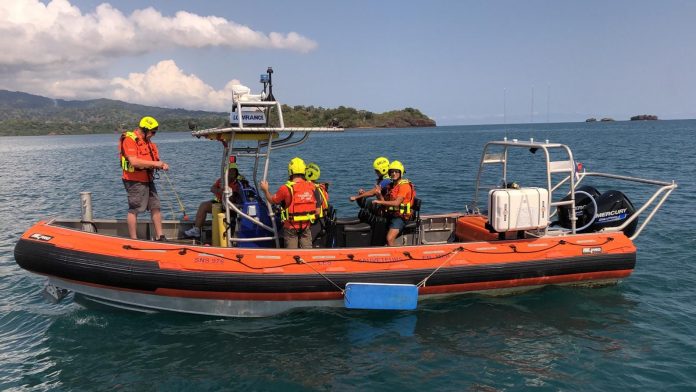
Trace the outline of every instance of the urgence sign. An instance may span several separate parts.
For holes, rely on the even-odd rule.
[[[266,117],[264,112],[260,111],[242,111],[242,120],[243,124],[266,124]],[[230,115],[230,124],[239,124],[239,114],[236,112],[232,112]]]

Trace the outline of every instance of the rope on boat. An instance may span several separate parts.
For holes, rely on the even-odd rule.
[[[161,191],[163,195],[163,198],[167,200],[172,215],[172,219],[176,219],[176,215],[174,209],[172,201],[172,199],[169,195],[169,194],[165,189],[165,187],[163,187],[162,186]]]
[[[304,264],[311,268],[311,269],[322,277],[338,289],[341,293],[341,294],[345,294],[345,290],[329,278],[314,268],[310,264],[306,262],[298,255],[292,257],[296,260],[297,264]]]
[[[412,256],[410,252],[406,251],[403,252],[405,258],[393,260],[367,260],[355,259],[354,254],[348,254],[346,259],[331,259],[335,262],[341,262],[346,261],[351,262],[373,264],[387,264],[404,262],[410,260],[417,261],[441,259],[450,256],[432,273],[434,273],[447,263],[455,255],[460,252],[467,252],[479,254],[511,254],[515,253],[526,254],[544,252],[554,248],[560,245],[569,245],[586,247],[591,245],[589,244],[580,244],[569,242],[565,240],[559,240],[559,242],[547,248],[527,251],[521,251],[517,249],[516,245],[510,244],[511,251],[497,252],[479,251],[465,248],[461,246],[449,252],[435,256],[417,258]],[[302,259],[294,256],[296,263],[286,263],[270,266],[254,267],[242,261],[244,254],[238,254],[233,258],[223,256],[217,253],[207,252],[187,247],[147,248],[140,248],[129,245],[123,245],[123,249],[127,250],[146,251],[177,251],[180,255],[184,255],[189,251],[204,255],[212,256],[226,260],[235,262],[251,270],[263,270],[269,268],[280,268],[297,264],[305,264],[309,266],[314,263],[324,263],[324,260],[312,261],[308,262]],[[593,246],[603,246],[615,239],[608,236],[605,242],[598,244],[591,244]],[[420,283],[424,284],[432,274],[431,274]]]
[[[188,221],[188,217],[185,210],[185,207],[178,194],[174,186],[173,182],[170,178],[167,173],[167,171],[162,171],[169,186],[177,201],[179,205],[180,210],[183,214],[183,219]]]
[[[458,253],[461,251],[466,250],[462,247],[458,247],[460,248],[455,249],[445,261],[438,266],[435,270],[415,286],[420,287],[425,287],[427,280],[431,277],[438,271],[446,264],[453,259],[456,255]]]

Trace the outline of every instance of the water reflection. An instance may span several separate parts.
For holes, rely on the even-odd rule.
[[[492,298],[471,296],[423,302],[417,312],[379,312],[338,309],[313,309],[296,311],[275,317],[256,319],[220,319],[167,313],[148,315],[93,306],[82,308],[56,318],[48,328],[37,361],[51,365],[41,373],[52,374],[56,385],[69,389],[98,385],[106,389],[113,387],[145,389],[166,387],[175,389],[194,388],[202,384],[211,388],[258,388],[335,389],[365,385],[400,385],[405,387],[426,382],[432,387],[450,389],[461,380],[479,380],[479,384],[499,388],[507,384],[521,386],[562,385],[577,375],[568,371],[567,364],[571,363],[586,374],[596,373],[593,363],[575,360],[579,352],[590,350],[615,358],[626,348],[622,330],[631,328],[630,311],[636,305],[615,288],[593,290],[551,289],[514,297]],[[31,386],[33,379],[24,379]]]

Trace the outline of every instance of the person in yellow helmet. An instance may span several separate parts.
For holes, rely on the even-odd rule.
[[[392,161],[388,168],[388,173],[391,179],[391,181],[387,188],[387,195],[383,198],[379,195],[377,200],[373,200],[373,204],[379,205],[384,208],[389,218],[389,229],[386,237],[387,245],[394,246],[396,238],[403,229],[407,221],[411,219],[412,215],[411,208],[416,196],[415,186],[410,181],[402,177],[406,170],[400,161]]]
[[[259,186],[268,201],[282,206],[281,220],[283,221],[283,236],[286,248],[312,248],[312,239],[310,226],[317,218],[317,200],[315,194],[316,189],[314,184],[305,180],[306,165],[301,158],[295,157],[288,163],[288,181],[278,189],[274,195],[269,192],[269,184],[265,180],[260,182]]]
[[[386,157],[378,157],[373,162],[373,168],[377,177],[375,187],[367,191],[363,189],[359,189],[358,194],[350,197],[350,201],[355,201],[363,198],[380,195],[384,196],[386,193],[386,189],[391,181],[388,175],[389,161]]]
[[[120,160],[123,173],[122,178],[128,197],[129,208],[127,218],[128,229],[130,238],[137,239],[137,214],[150,210],[155,230],[155,240],[165,240],[163,233],[160,202],[154,182],[154,170],[169,170],[169,165],[160,159],[156,144],[151,140],[158,130],[159,124],[153,117],[147,116],[141,119],[137,128],[122,134],[120,138]]]
[[[184,232],[185,236],[191,238],[200,238],[201,234],[201,230],[205,222],[208,213],[212,213],[213,203],[220,203],[223,199],[224,185],[221,178],[218,178],[215,183],[211,186],[210,191],[214,196],[214,199],[201,202],[197,211],[195,222],[193,227]],[[228,166],[228,188],[232,193],[231,200],[238,205],[241,191],[243,186],[248,187],[248,183],[244,176],[240,175],[235,156],[231,156]]]

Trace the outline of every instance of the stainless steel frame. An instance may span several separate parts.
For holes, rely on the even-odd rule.
[[[605,232],[615,232],[623,230],[642,214],[657,198],[661,196],[659,200],[652,208],[647,217],[640,225],[630,239],[635,239],[650,221],[677,185],[674,181],[669,182],[595,172],[577,172],[572,150],[566,145],[558,143],[550,143],[547,139],[543,142],[535,142],[532,138],[528,141],[510,140],[504,137],[504,140],[488,142],[484,147],[477,176],[473,205],[473,209],[478,209],[479,195],[482,190],[488,191],[492,189],[500,188],[500,184],[495,185],[481,185],[481,178],[485,167],[489,165],[501,165],[502,183],[507,184],[508,151],[512,148],[532,149],[543,151],[545,158],[546,181],[549,198],[548,202],[549,208],[556,206],[556,210],[549,214],[550,217],[555,215],[559,206],[568,205],[573,212],[575,208],[575,190],[577,186],[585,177],[593,176],[658,186],[660,186],[653,194],[641,207],[637,209],[635,214],[620,226],[604,229]],[[576,215],[571,213],[571,228],[567,230],[554,230],[550,231],[548,227],[544,229],[543,235],[577,234]],[[558,191],[564,184],[568,185],[568,193],[564,194],[570,196],[569,200],[554,201],[553,192]],[[564,159],[551,161],[551,151],[556,151]],[[553,182],[555,174],[565,175],[557,183]],[[491,152],[495,148],[499,148],[501,151]]]
[[[245,238],[236,237],[231,231],[231,225],[227,225],[227,247],[232,246],[234,242],[249,242],[274,240],[276,247],[280,247],[278,226],[277,228],[271,203],[259,191],[258,182],[259,159],[264,159],[261,181],[267,180],[271,152],[275,150],[297,146],[305,142],[311,132],[342,132],[343,128],[327,127],[285,127],[281,104],[276,101],[241,101],[238,96],[233,95],[233,106],[239,114],[239,125],[235,127],[214,128],[192,131],[193,136],[213,139],[224,136],[225,146],[221,162],[221,175],[225,188],[223,195],[226,222],[230,222],[232,216],[231,211],[236,212],[237,216],[247,219],[256,225],[268,231],[270,235],[265,237]],[[264,201],[271,219],[271,226],[266,225],[257,218],[249,216],[229,200],[231,195],[227,178],[229,157],[233,155],[240,157],[254,157],[253,182],[258,194]],[[244,107],[259,108],[265,108],[266,113],[270,115],[270,108],[276,107],[279,127],[244,125],[241,114]],[[266,136],[258,138],[256,147],[235,147],[235,143],[239,138],[250,134]],[[286,133],[285,137],[274,141],[282,133]]]

